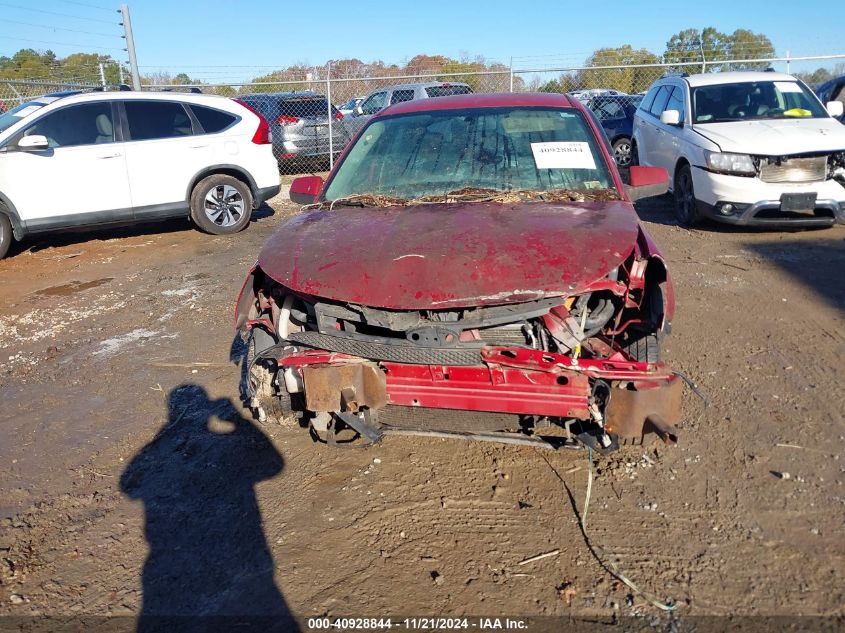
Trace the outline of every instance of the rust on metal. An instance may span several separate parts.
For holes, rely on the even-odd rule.
[[[623,438],[641,439],[646,433],[655,432],[667,443],[677,442],[677,430],[675,426],[680,422],[683,387],[683,382],[676,378],[663,386],[638,390],[612,389],[610,399],[606,411],[606,430]]]
[[[357,412],[362,406],[378,410],[387,404],[387,392],[385,374],[373,363],[352,363],[339,365],[309,365],[302,368],[307,410],[318,412],[346,411]]]

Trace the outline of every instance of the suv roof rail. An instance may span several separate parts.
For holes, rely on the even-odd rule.
[[[106,84],[108,85],[95,87],[89,90],[93,92],[118,91],[131,91],[134,89],[132,87],[126,84]]]

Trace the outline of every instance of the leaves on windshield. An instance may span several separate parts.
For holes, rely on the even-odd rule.
[[[569,202],[617,201],[621,199],[616,189],[605,188],[586,190],[560,189],[545,191],[520,190],[512,191],[503,191],[485,188],[466,187],[439,195],[432,195],[409,199],[400,198],[376,194],[363,194],[351,196],[332,201],[325,201],[305,206],[302,210],[321,209],[330,209],[347,206],[364,207],[386,207],[428,204],[486,202],[509,204],[528,201]]]

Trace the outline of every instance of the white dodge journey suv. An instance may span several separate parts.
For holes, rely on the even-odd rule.
[[[38,98],[0,115],[0,258],[6,254],[13,238],[19,240],[30,234],[88,226],[152,221],[177,217],[190,217],[199,228],[214,235],[241,231],[249,222],[252,209],[279,192],[281,179],[272,152],[268,122],[246,106],[226,98],[208,95],[142,92],[65,93]]]
[[[804,84],[789,75],[770,72],[727,72],[685,76],[668,76],[653,83],[635,114],[633,128],[634,157],[642,165],[665,167],[669,172],[678,220],[691,227],[704,217],[739,225],[772,226],[829,226],[836,222],[845,223],[845,127],[834,118],[842,113],[842,103],[830,102],[826,109]]]

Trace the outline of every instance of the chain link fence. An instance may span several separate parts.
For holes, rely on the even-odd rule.
[[[367,76],[354,76],[329,64],[285,72],[274,72],[257,82],[239,83],[163,83],[152,83],[142,86],[143,90],[186,92],[199,92],[239,99],[266,119],[273,129],[273,152],[283,171],[290,172],[331,167],[335,159],[373,114],[392,104],[409,100],[467,93],[520,92],[544,92],[568,94],[592,110],[607,128],[617,123],[623,127],[630,120],[644,93],[655,80],[669,74],[771,69],[796,74],[812,86],[829,77],[845,74],[844,54],[807,57],[723,60],[601,66],[519,68],[499,66],[496,70],[469,72],[443,72],[443,68],[409,74],[387,70]],[[97,88],[95,84],[41,81],[0,80],[0,107],[7,109],[48,93],[72,90],[91,90]]]
[[[97,84],[43,80],[0,80],[0,112],[4,112],[24,103],[48,94],[67,91],[88,90],[95,88]]]
[[[254,83],[182,84],[165,84],[146,86],[153,90],[199,91],[241,99],[267,119],[273,130],[275,154],[283,170],[328,167],[371,116],[388,105],[407,100],[463,93],[524,92],[544,92],[568,94],[592,110],[606,127],[630,125],[635,110],[650,85],[659,78],[669,74],[771,69],[788,73],[797,65],[817,65],[816,75],[845,74],[845,54],[813,57],[722,60],[716,62],[698,61],[617,66],[595,66],[517,69],[458,73],[436,72],[413,74],[386,74],[364,77],[334,76],[330,65],[310,68],[296,76],[274,73],[272,81]],[[813,85],[811,73],[797,75]]]

